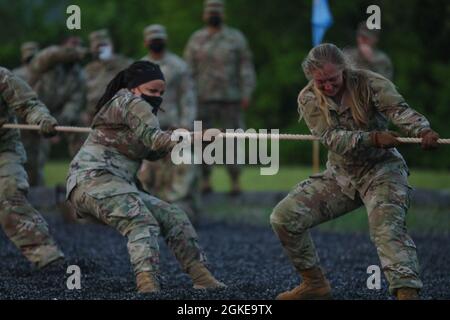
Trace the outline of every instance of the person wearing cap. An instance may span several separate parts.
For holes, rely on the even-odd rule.
[[[161,107],[164,111],[158,114],[159,126],[164,130],[175,128],[184,128],[188,130],[193,130],[193,125],[197,115],[197,102],[191,73],[187,64],[179,57],[167,49],[167,42],[168,38],[165,26],[155,24],[144,28],[144,45],[150,51],[141,59],[158,64],[165,76],[166,82],[166,89],[164,101]],[[148,161],[144,160],[138,175],[143,189],[167,202],[177,204],[187,211],[191,219],[195,220],[195,216],[199,209],[199,190],[198,185],[199,173],[196,166],[184,164],[174,165],[169,156],[157,161]]]
[[[210,128],[227,128],[231,129],[244,128],[242,109],[247,109],[250,103],[251,96],[255,86],[256,79],[254,67],[252,61],[252,56],[245,37],[241,32],[224,24],[224,2],[220,0],[205,0],[203,18],[206,26],[192,35],[185,49],[184,56],[192,70],[196,85],[199,108],[199,117],[203,122],[203,127]],[[235,164],[226,166],[232,181],[231,195],[236,195],[240,193],[240,185],[239,180],[240,168],[236,163],[237,153],[235,149]],[[207,193],[212,191],[210,182],[211,166],[203,165],[203,192]]]
[[[60,45],[53,45],[39,51],[36,45],[28,43],[22,46],[22,57],[27,63],[27,81],[37,94],[39,98],[48,108],[51,114],[56,117],[60,125],[73,125],[78,123],[79,116],[85,104],[85,81],[80,63],[86,53],[86,49],[82,48],[79,37],[69,36],[64,39]],[[25,132],[23,136],[28,157],[28,161],[25,167],[30,178],[30,186],[43,185],[43,169],[50,153],[51,145],[59,142],[61,137],[55,136],[50,141],[42,139],[31,132]],[[75,154],[78,146],[74,142],[74,135],[65,135],[64,138],[68,139],[69,154]]]
[[[350,61],[357,67],[378,73],[390,80],[393,80],[393,67],[390,58],[382,51],[377,48],[377,46],[379,39],[379,30],[375,29],[371,30],[366,26],[366,22],[361,22],[357,30],[356,37],[357,47],[344,50],[345,54],[349,57]]]
[[[63,254],[50,235],[48,226],[41,214],[32,207],[26,198],[29,187],[26,171],[23,166],[27,157],[20,139],[20,132],[16,129],[7,129],[1,128],[5,123],[15,123],[17,115],[22,117],[26,123],[40,126],[40,133],[46,137],[54,136],[57,132],[54,127],[58,124],[57,120],[51,116],[47,108],[38,98],[27,83],[4,67],[0,68],[0,225],[6,235],[29,261],[39,268],[43,268],[63,258]]]
[[[114,52],[114,44],[107,29],[102,29],[91,32],[89,36],[90,46],[90,52],[93,60],[86,65],[84,69],[86,76],[87,98],[86,112],[83,114],[84,124],[88,126],[91,123],[95,109],[96,104],[104,92],[105,89],[110,80],[120,71],[129,66],[132,62],[132,60]]]
[[[128,239],[127,247],[136,277],[137,290],[141,293],[148,293],[160,291],[159,274],[159,249],[158,236],[161,234],[183,269],[191,278],[195,289],[211,289],[224,287],[224,284],[216,280],[207,268],[205,255],[199,244],[198,237],[185,212],[178,207],[163,201],[139,189],[136,175],[143,159],[156,160],[165,157],[178,142],[171,140],[171,132],[161,130],[157,118],[165,89],[165,78],[159,66],[148,61],[137,61],[116,75],[107,86],[103,96],[98,101],[92,126],[92,130],[83,146],[71,162],[67,182],[67,198],[81,217],[92,217],[114,228]]]

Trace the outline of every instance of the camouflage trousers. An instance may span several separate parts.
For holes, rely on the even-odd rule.
[[[48,225],[40,214],[29,203],[26,198],[26,194],[28,189],[27,175],[24,169],[22,157],[15,153],[11,152],[0,153],[0,223],[5,233],[28,260],[40,268],[64,256],[55,243],[49,233]]]
[[[293,265],[299,271],[310,268],[319,264],[319,259],[308,230],[321,223],[338,217],[363,205],[367,208],[369,227],[371,240],[375,244],[380,260],[382,268],[389,283],[390,292],[394,293],[397,288],[405,287],[414,288],[422,288],[422,283],[419,277],[419,267],[415,244],[407,233],[405,218],[409,205],[410,189],[407,180],[407,171],[401,171],[382,174],[373,179],[368,188],[354,200],[343,194],[340,187],[332,177],[325,175],[313,176],[297,185],[274,209],[271,215],[271,223]]]
[[[199,104],[199,118],[202,122],[203,129],[214,128],[221,129],[236,129],[240,128],[245,130],[245,126],[240,103],[236,102],[231,103],[227,102],[204,102]],[[235,147],[234,154],[234,164],[226,165],[227,171],[232,179],[237,179],[240,175],[241,169],[239,165],[237,165],[237,152]],[[202,164],[202,176],[207,179],[209,178],[212,172],[212,165]]]
[[[79,182],[70,194],[70,202],[81,217],[93,217],[114,228],[127,238],[128,242],[127,247],[134,270],[136,274],[146,271],[159,274],[159,252],[158,237],[160,233],[186,273],[193,264],[200,263],[206,263],[206,257],[199,245],[198,237],[186,214],[176,206],[167,203],[139,190],[135,186],[116,176],[103,172],[99,172],[96,175]]]
[[[138,173],[138,177],[143,189],[148,193],[153,195],[167,202],[178,205],[186,212],[191,220],[196,220],[198,212],[200,208],[199,177],[197,166],[185,164],[176,165],[171,161],[170,152],[165,158],[155,161],[148,161],[144,160]]]

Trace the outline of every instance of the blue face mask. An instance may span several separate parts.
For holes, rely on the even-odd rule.
[[[159,96],[151,96],[143,94],[141,94],[141,98],[143,99],[153,107],[152,112],[155,116],[156,116],[162,102],[163,101],[161,97]]]

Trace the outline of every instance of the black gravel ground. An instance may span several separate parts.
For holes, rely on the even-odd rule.
[[[56,266],[44,271],[34,270],[0,231],[0,299],[273,299],[278,293],[296,285],[299,280],[284,254],[278,241],[270,228],[245,225],[232,225],[221,223],[205,223],[197,227],[201,241],[208,255],[214,274],[228,285],[226,289],[204,292],[192,289],[190,279],[182,273],[176,261],[162,242],[161,247],[162,293],[142,295],[135,293],[135,281],[126,250],[126,240],[112,229],[99,225],[90,225],[69,224],[57,217],[47,217],[52,232],[64,251],[67,259],[64,265]],[[392,299],[387,292],[387,284],[383,277],[381,290],[368,290],[366,284],[368,275],[366,271],[368,266],[379,264],[375,249],[366,234],[339,234],[314,232],[313,236],[334,291],[334,299]],[[450,235],[412,235],[418,247],[424,283],[422,299],[450,299]],[[81,290],[69,290],[66,286],[67,277],[66,268],[69,264],[79,265],[82,275]]]

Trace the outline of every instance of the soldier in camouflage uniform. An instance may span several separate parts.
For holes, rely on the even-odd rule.
[[[244,128],[243,119],[241,109],[246,109],[249,105],[252,92],[255,86],[255,73],[251,53],[244,35],[239,31],[223,24],[224,14],[224,5],[222,0],[205,0],[204,19],[208,26],[192,34],[185,50],[185,59],[190,66],[192,70],[198,92],[199,112],[199,117],[203,122],[203,127],[227,128],[231,129]],[[236,162],[236,149],[235,151],[235,164],[227,166],[228,171],[232,180],[232,194],[238,194],[240,190],[239,180],[240,169]],[[211,192],[210,177],[212,167],[203,164],[203,192]]]
[[[271,223],[291,261],[303,278],[303,283],[292,290],[279,295],[277,299],[299,299],[330,298],[331,288],[319,265],[319,260],[308,230],[321,223],[338,217],[363,205],[367,208],[371,240],[376,246],[383,270],[390,285],[390,291],[400,299],[418,298],[418,290],[422,287],[415,244],[406,231],[405,218],[409,205],[410,189],[407,178],[409,174],[405,161],[395,147],[399,144],[394,133],[387,130],[389,120],[410,137],[422,137],[422,145],[424,149],[437,147],[438,134],[432,130],[426,118],[409,107],[392,82],[376,73],[349,67],[342,51],[332,44],[324,44],[312,49],[303,64],[303,69],[310,82],[300,93],[298,100],[300,117],[304,119],[313,135],[319,137],[322,144],[329,150],[326,170],[301,182],[275,207],[271,216]]]
[[[85,81],[81,67],[79,63],[86,54],[86,49],[79,47],[80,41],[78,37],[69,37],[60,45],[54,45],[46,48],[37,53],[30,62],[30,84],[42,102],[47,106],[49,110],[58,120],[61,125],[79,125],[80,115],[85,106]],[[28,149],[28,166],[33,182],[37,179],[38,185],[42,180],[42,174],[44,165],[48,158],[51,150],[51,145],[60,142],[60,137],[57,136],[49,142],[41,138],[40,143],[36,143],[32,149]],[[73,156],[78,150],[81,144],[76,134],[68,134],[63,137],[68,140],[68,148],[69,154]]]
[[[44,184],[44,180],[42,168],[45,166],[45,154],[41,150],[41,137],[34,132],[25,130],[21,132],[21,138],[27,154],[27,161],[24,166],[28,176],[28,181],[30,186],[38,186]],[[39,45],[35,42],[24,42],[21,47],[21,59],[22,63],[21,67],[12,70],[13,73],[21,78],[29,84],[30,83],[32,74],[30,68],[30,62],[39,50]],[[20,123],[26,123],[26,119],[18,119]]]
[[[49,113],[46,107],[38,100],[36,95],[26,83],[6,69],[0,66],[0,222],[4,232],[30,262],[41,268],[63,257],[63,255],[49,234],[48,226],[42,216],[27,202],[26,195],[29,187],[26,173],[23,166],[26,160],[26,154],[20,139],[20,134],[18,130],[8,129],[1,129],[2,124],[16,122],[16,114],[25,119],[27,123],[41,125],[41,133],[47,136],[56,134],[54,127],[58,123]]]
[[[162,131],[174,128],[184,128],[192,131],[197,112],[197,104],[192,77],[187,64],[179,57],[166,49],[167,39],[167,33],[165,27],[160,25],[150,25],[144,29],[144,39],[145,45],[149,50],[149,54],[143,57],[142,60],[153,62],[159,65],[165,77],[166,85],[165,97],[161,107],[164,112],[159,113],[158,118]],[[174,165],[169,154],[166,158],[156,161],[144,161],[138,175],[143,188],[148,192],[167,202],[176,204],[186,211],[191,219],[195,219],[199,208],[198,171],[196,166],[186,164]]]
[[[90,45],[90,49],[93,60],[85,66],[84,71],[85,71],[87,92],[87,103],[86,112],[83,116],[85,125],[90,125],[95,113],[95,106],[103,94],[107,85],[114,77],[117,73],[126,68],[132,63],[132,60],[118,54],[114,53],[113,43],[108,31],[105,29],[100,29],[89,34]]]
[[[379,40],[379,31],[375,29],[371,30],[366,27],[366,22],[362,22],[358,28],[356,36],[357,47],[348,49],[344,51],[348,56],[350,60],[356,67],[373,71],[382,75],[392,81],[393,79],[393,68],[391,60],[385,53],[378,49],[376,47]]]
[[[186,214],[176,206],[167,203],[138,189],[136,175],[143,159],[155,160],[166,156],[176,143],[170,139],[171,134],[161,130],[156,116],[165,87],[163,74],[157,65],[146,61],[138,61],[118,74],[110,83],[98,103],[98,111],[92,123],[93,132],[89,135],[84,145],[71,163],[67,184],[67,196],[79,215],[84,216],[92,216],[115,228],[128,239],[128,251],[136,276],[138,292],[155,292],[160,290],[158,279],[159,269],[159,256],[158,235],[161,233],[183,268],[191,277],[195,288],[206,289],[224,286],[214,278],[205,266],[205,257],[199,245],[197,235]]]

